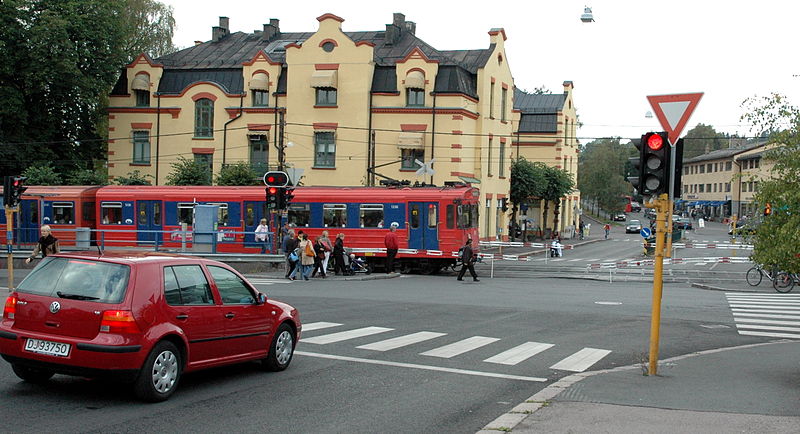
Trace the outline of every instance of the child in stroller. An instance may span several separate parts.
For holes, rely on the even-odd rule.
[[[367,263],[363,258],[357,256],[353,253],[348,254],[350,255],[344,254],[345,262],[345,267],[347,275],[353,275],[357,273],[364,273],[368,275],[372,273],[372,268],[371,264]]]

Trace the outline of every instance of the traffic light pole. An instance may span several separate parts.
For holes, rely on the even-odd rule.
[[[12,222],[14,210],[11,206],[5,206],[6,226],[7,263],[8,273],[8,290],[14,290],[13,262],[13,229]]]
[[[667,216],[671,209],[671,203],[667,194],[662,194],[651,204],[644,205],[649,208],[655,208],[657,212],[656,239],[654,272],[651,319],[651,325],[648,375],[657,375],[657,368],[659,348],[661,303],[663,288],[663,264]]]

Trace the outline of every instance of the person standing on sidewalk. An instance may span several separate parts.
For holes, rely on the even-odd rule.
[[[394,266],[394,260],[397,254],[399,246],[397,236],[395,231],[399,225],[395,222],[393,222],[390,227],[390,231],[385,235],[384,243],[387,251],[386,264],[386,273],[388,274],[393,272]]]
[[[325,249],[322,267],[327,274],[329,260],[333,249],[333,247],[328,235],[328,231],[323,231],[321,235],[320,240],[323,245]]]
[[[473,281],[478,282],[479,280],[476,273],[474,269],[474,260],[473,251],[471,246],[472,240],[471,238],[467,238],[466,242],[462,249],[461,259],[462,263],[462,267],[458,274],[457,280],[462,281],[465,273],[468,269],[473,279]]]
[[[58,240],[51,233],[51,227],[48,225],[43,225],[40,229],[41,236],[38,241],[33,250],[31,256],[25,259],[25,263],[29,263],[41,252],[43,258],[49,255],[60,253],[60,248]]]
[[[261,245],[261,254],[265,254],[267,250],[268,239],[268,235],[269,229],[266,218],[262,218],[259,225],[255,228],[255,241]]]

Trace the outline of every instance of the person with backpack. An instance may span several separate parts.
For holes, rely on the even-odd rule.
[[[297,258],[293,259],[293,254],[299,242],[295,235],[294,229],[289,229],[283,241],[282,246],[283,251],[285,255],[286,261],[286,269],[285,278],[289,279],[293,274],[297,265]]]
[[[457,280],[462,281],[465,273],[468,269],[473,279],[474,283],[479,281],[476,273],[474,269],[474,254],[471,245],[472,239],[468,237],[465,244],[462,249],[460,258],[462,262],[462,267],[458,274]]]

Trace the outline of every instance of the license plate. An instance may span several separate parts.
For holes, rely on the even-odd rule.
[[[67,357],[69,354],[72,346],[69,344],[55,342],[29,338],[25,342],[25,351],[59,357]]]

